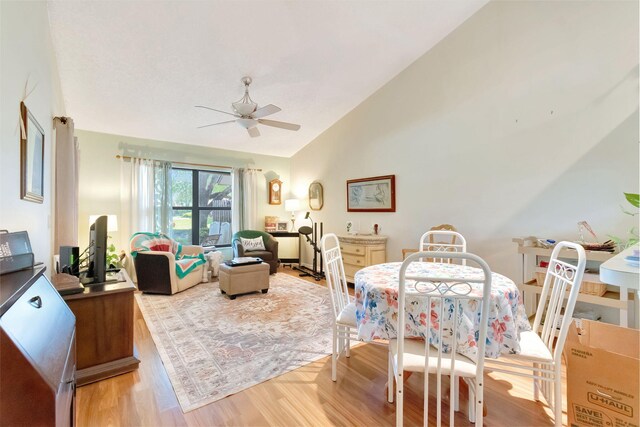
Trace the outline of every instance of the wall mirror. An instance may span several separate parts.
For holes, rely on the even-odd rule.
[[[309,206],[311,210],[320,210],[323,206],[323,189],[322,185],[318,182],[314,182],[310,184],[308,192]]]
[[[21,171],[20,188],[21,199],[43,204],[44,196],[44,130],[38,123],[32,113],[27,108],[25,104],[21,102],[20,107],[21,121],[22,125],[20,143],[20,167]]]

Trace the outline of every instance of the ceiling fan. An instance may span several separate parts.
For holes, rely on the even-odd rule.
[[[252,100],[249,95],[249,86],[252,82],[251,77],[245,76],[241,80],[245,87],[245,92],[243,97],[238,101],[231,104],[234,113],[228,112],[205,106],[197,105],[196,108],[203,108],[234,116],[236,119],[197,127],[202,128],[235,122],[247,130],[251,137],[257,137],[261,135],[256,125],[260,124],[283,129],[296,131],[300,129],[300,125],[285,122],[263,119],[263,117],[279,112],[280,108],[272,104],[259,108],[257,103]]]

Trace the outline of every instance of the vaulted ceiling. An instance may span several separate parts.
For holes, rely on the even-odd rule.
[[[217,1],[50,1],[48,5],[51,29],[67,112],[75,121],[77,128],[94,131],[288,157],[307,144],[431,48],[485,4],[486,0],[450,1],[427,1],[303,0]],[[241,77],[252,76],[251,97],[261,106],[274,103],[283,110],[267,118],[302,125],[298,132],[259,125],[261,136],[253,139],[236,123],[197,129],[202,125],[234,119],[228,115],[193,107],[200,104],[231,112],[231,103],[243,96]]]

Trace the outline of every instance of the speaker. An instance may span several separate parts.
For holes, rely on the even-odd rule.
[[[75,246],[60,246],[60,270],[61,272],[77,276],[79,276],[79,247]]]

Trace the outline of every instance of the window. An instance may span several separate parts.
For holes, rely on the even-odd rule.
[[[231,224],[232,220],[231,203],[232,197],[231,174],[227,172],[201,170],[178,168],[172,168],[172,202],[173,216],[172,237],[177,241],[183,244],[194,244],[208,246],[231,246]]]

